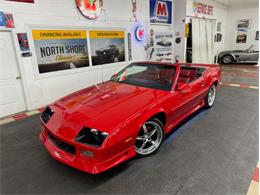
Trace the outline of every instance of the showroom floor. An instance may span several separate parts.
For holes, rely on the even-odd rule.
[[[258,161],[258,89],[258,66],[222,66],[223,76],[223,85],[218,92],[217,99],[213,108],[209,110],[201,110],[177,127],[167,137],[159,152],[151,157],[139,159],[135,158],[99,175],[90,175],[61,164],[50,157],[38,139],[40,127],[39,114],[1,125],[1,144],[0,149],[1,161],[1,173],[2,193],[29,194],[45,193],[52,194],[90,193],[95,194],[120,194],[124,193],[147,194],[155,193],[176,194],[229,194],[233,193],[240,194],[246,194],[254,170]],[[256,86],[251,88],[245,86]]]

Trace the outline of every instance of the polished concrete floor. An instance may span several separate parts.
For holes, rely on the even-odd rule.
[[[149,157],[140,159],[135,158],[99,175],[89,175],[55,161],[47,153],[38,139],[40,124],[38,115],[3,125],[0,130],[1,140],[0,148],[1,164],[1,194],[126,194],[212,194],[246,194],[253,172],[258,160],[258,90],[222,86],[219,91],[214,107],[209,110],[201,110],[182,123],[169,134],[158,153]]]

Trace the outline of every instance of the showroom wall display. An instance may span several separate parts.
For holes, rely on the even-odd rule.
[[[250,28],[251,26],[252,20],[250,19],[239,19],[241,20],[237,20],[237,24],[236,27],[237,29],[244,28]]]
[[[20,51],[23,52],[28,52],[30,50],[29,47],[27,35],[26,33],[17,33],[18,43],[19,41]]]
[[[119,62],[125,61],[125,35],[124,31],[103,31],[100,30],[96,31],[89,31],[90,37],[91,57],[93,66],[97,65],[104,64]]]
[[[0,26],[5,26],[5,19],[4,12],[1,11],[0,14]]]
[[[38,70],[40,74],[44,73],[57,71],[69,69],[79,68],[89,66],[89,62],[87,46],[87,36],[85,30],[32,30],[32,33],[37,60],[38,66]]]
[[[172,23],[172,1],[164,0],[150,0],[150,23],[157,24],[168,24],[168,25]]]
[[[154,60],[157,61],[172,62],[173,58],[173,54],[174,36],[174,32],[155,32],[154,35]]]
[[[247,29],[238,29],[237,34],[236,43],[246,43],[247,37]]]

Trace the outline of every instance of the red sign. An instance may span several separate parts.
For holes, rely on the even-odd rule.
[[[202,3],[196,2],[194,0],[193,5],[193,9],[194,13],[199,13],[197,14],[201,13],[202,14],[213,15],[213,6],[207,5]]]
[[[76,0],[77,6],[83,16],[87,17],[89,19],[94,19],[98,18],[100,14],[103,7],[103,0]]]

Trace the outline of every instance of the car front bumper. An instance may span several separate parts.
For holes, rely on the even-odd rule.
[[[39,135],[39,137],[41,141],[51,156],[53,158],[60,162],[85,172],[93,174],[97,174],[107,170],[127,160],[128,159],[133,157],[136,153],[134,147],[131,147],[124,151],[120,152],[117,154],[107,159],[106,158],[101,161],[96,161],[95,157],[84,157],[81,152],[82,150],[82,146],[71,143],[67,143],[74,146],[72,147],[75,147],[75,153],[71,153],[57,146],[54,141],[50,138],[49,133],[48,135],[49,131],[44,125]],[[101,153],[103,152],[97,149],[94,153],[96,155],[100,155],[97,153]],[[88,151],[88,146],[86,146],[85,150]],[[55,136],[55,138],[59,140],[60,138]]]

